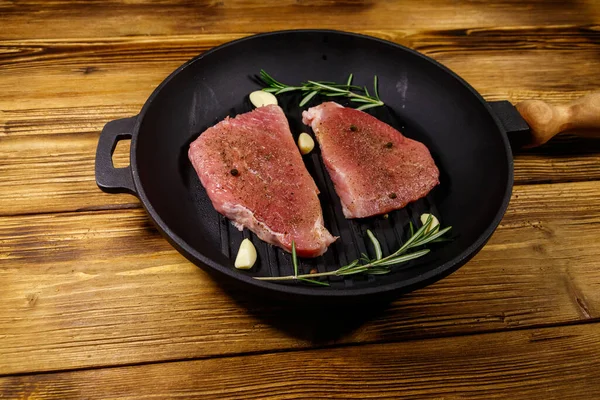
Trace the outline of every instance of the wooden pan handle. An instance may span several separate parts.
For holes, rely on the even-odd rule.
[[[526,147],[535,147],[543,144],[559,133],[570,131],[575,131],[579,135],[600,138],[600,91],[589,94],[566,105],[559,105],[555,106],[538,100],[529,100],[518,103],[516,107],[531,129],[532,141]]]

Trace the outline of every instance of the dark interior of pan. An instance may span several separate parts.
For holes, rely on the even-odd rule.
[[[412,50],[384,41],[353,34],[329,31],[289,31],[255,36],[233,42],[210,51],[182,66],[163,82],[146,103],[138,119],[132,142],[131,164],[137,192],[152,219],[175,247],[200,266],[246,284],[247,288],[294,298],[341,299],[400,294],[426,285],[447,275],[463,264],[481,248],[497,226],[506,208],[512,187],[512,160],[506,136],[486,103],[470,86],[444,67]],[[247,94],[261,87],[255,78],[262,68],[282,82],[293,84],[308,80],[343,81],[353,72],[355,84],[372,85],[373,77],[378,75],[380,96],[387,106],[369,110],[375,116],[397,128],[407,136],[422,142],[429,148],[441,172],[440,183],[427,197],[389,215],[349,221],[343,217],[339,200],[323,165],[318,147],[303,160],[319,189],[326,227],[339,238],[321,258],[301,260],[301,271],[307,273],[313,268],[320,272],[336,269],[364,254],[374,255],[365,231],[370,228],[381,242],[384,255],[391,253],[407,238],[409,221],[420,226],[419,216],[426,211],[438,216],[443,226],[452,226],[452,241],[435,245],[427,256],[398,267],[389,275],[328,278],[330,288],[292,283],[286,284],[256,281],[253,276],[292,275],[291,255],[263,242],[247,230],[240,232],[214,210],[187,157],[188,145],[204,130],[226,117],[252,110]],[[242,238],[251,238],[260,256],[252,271],[238,271],[232,266]],[[309,128],[302,124],[298,95],[281,95],[279,99],[295,137]],[[322,100],[317,97],[309,105],[316,105]]]

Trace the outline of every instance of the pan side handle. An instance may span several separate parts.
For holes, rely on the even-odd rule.
[[[499,101],[489,102],[490,107],[500,120],[513,146],[519,147],[523,146],[529,148],[542,145],[556,135],[565,132],[572,132],[580,136],[600,138],[600,90],[582,97],[568,104],[554,105],[538,100],[529,100],[518,103],[515,107],[509,101]]]
[[[573,132],[580,136],[596,138],[600,138],[600,91],[596,91],[588,94],[567,104],[554,105],[538,100],[528,100],[516,104],[516,108],[531,128],[533,140],[528,147],[534,147],[545,143],[556,135],[565,132]]]
[[[120,140],[131,139],[137,117],[130,117],[109,122],[105,125],[100,135],[96,153],[95,166],[95,171],[96,183],[101,190],[108,193],[127,193],[137,195],[132,174],[131,165],[123,168],[115,168],[112,161],[112,156],[117,144]]]
[[[504,100],[500,101],[494,101],[488,102],[493,112],[499,119],[504,129],[513,148],[519,148],[528,144],[532,141],[532,137],[529,125],[527,123],[515,107],[515,106],[508,101]]]

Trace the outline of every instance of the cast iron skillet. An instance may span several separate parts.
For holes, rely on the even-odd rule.
[[[313,300],[323,303],[343,303],[354,300],[388,299],[435,282],[463,265],[481,249],[498,225],[508,205],[513,184],[513,163],[504,120],[523,124],[508,102],[491,106],[468,84],[447,68],[415,51],[390,42],[361,35],[326,30],[298,30],[261,34],[222,45],[191,60],[174,71],[151,95],[138,116],[109,122],[101,133],[96,156],[96,182],[102,190],[113,193],[126,192],[137,196],[158,228],[174,247],[194,263],[221,278],[231,278],[249,290],[303,302]],[[389,215],[351,221],[343,219],[339,200],[323,167],[318,148],[303,159],[319,187],[326,227],[340,238],[323,257],[302,261],[301,269],[305,272],[315,268],[320,272],[337,268],[365,253],[373,254],[364,231],[370,228],[380,240],[385,254],[392,253],[406,237],[409,220],[417,224],[421,212],[433,212],[445,226],[453,226],[452,241],[435,246],[429,255],[397,268],[389,275],[330,279],[328,287],[258,281],[253,276],[292,274],[290,255],[259,240],[249,231],[240,232],[214,210],[187,157],[188,146],[201,132],[229,115],[250,111],[249,93],[261,87],[255,78],[261,68],[280,80],[292,84],[307,80],[342,81],[352,72],[356,83],[371,85],[374,74],[379,77],[379,92],[388,107],[369,110],[374,115],[428,146],[441,172],[440,185],[427,197]],[[249,237],[257,247],[260,259],[252,271],[238,271],[232,265],[241,240]],[[279,97],[294,136],[310,129],[302,124],[298,98],[292,95]],[[117,142],[131,137],[130,167],[113,168],[111,157]],[[502,123],[494,109],[504,115]]]

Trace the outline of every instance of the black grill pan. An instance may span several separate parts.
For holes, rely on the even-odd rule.
[[[100,136],[96,159],[96,180],[101,189],[108,192],[127,192],[137,196],[158,228],[173,245],[191,261],[216,275],[218,279],[232,279],[251,291],[299,301],[317,301],[323,303],[344,303],[352,300],[387,299],[432,283],[456,270],[479,251],[499,224],[509,202],[513,180],[512,158],[505,127],[493,110],[498,110],[510,124],[523,125],[508,102],[490,105],[462,79],[440,64],[410,49],[379,39],[336,31],[302,30],[261,34],[225,44],[196,57],[173,72],[151,95],[138,116],[109,122]],[[281,81],[292,84],[310,79],[340,81],[353,72],[356,83],[370,85],[374,75],[378,75],[380,95],[387,107],[368,110],[376,117],[392,125],[408,136],[427,144],[440,170],[440,184],[427,197],[388,215],[356,220],[346,220],[341,211],[341,205],[323,165],[318,147],[304,160],[319,189],[326,227],[339,238],[323,257],[301,260],[301,270],[306,273],[313,269],[322,272],[335,269],[359,257],[361,253],[374,254],[365,233],[370,228],[380,240],[384,255],[393,252],[407,236],[409,222],[420,226],[419,216],[425,212],[434,213],[444,226],[453,225],[452,241],[434,246],[427,256],[396,268],[388,275],[329,278],[330,287],[259,281],[252,276],[276,276],[292,274],[291,255],[262,242],[247,230],[240,232],[214,210],[187,157],[188,146],[204,130],[226,117],[252,110],[247,94],[261,87],[255,77],[262,68]],[[250,238],[257,247],[259,259],[252,271],[238,271],[232,266],[237,250],[243,238]],[[278,97],[295,136],[310,129],[303,125],[297,97],[290,95]],[[117,142],[128,137],[131,141],[130,167],[117,169],[112,166],[111,157]]]

